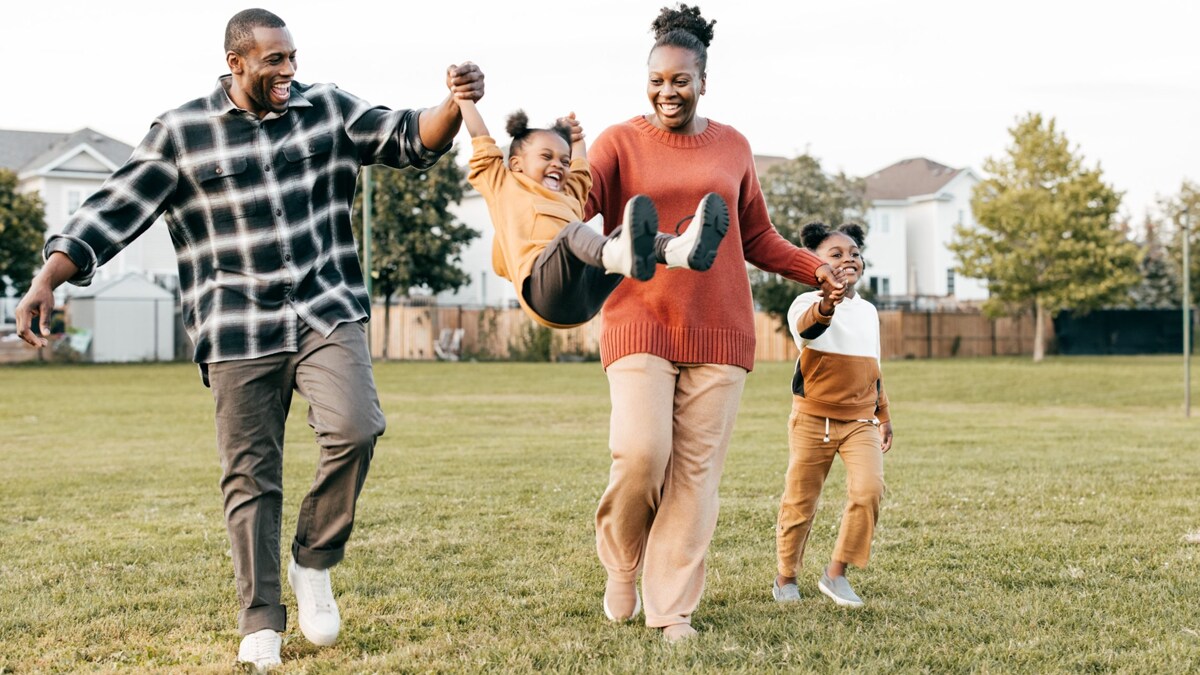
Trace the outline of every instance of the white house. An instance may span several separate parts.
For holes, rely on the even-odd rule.
[[[869,229],[864,256],[867,263],[865,277],[870,287],[880,298],[909,302],[919,305],[933,305],[947,302],[976,301],[988,298],[986,285],[979,280],[962,277],[954,272],[957,262],[947,245],[955,238],[954,229],[957,224],[973,227],[977,225],[970,207],[972,189],[981,179],[969,168],[955,169],[924,158],[901,160],[866,177],[866,195],[870,203],[866,218]]]
[[[61,232],[68,219],[85,199],[98,189],[109,176],[132,155],[133,147],[91,129],[84,128],[70,133],[0,130],[0,167],[17,173],[19,191],[23,193],[38,193],[45,204],[46,237]],[[177,276],[177,266],[173,247],[165,224],[161,220],[96,272],[96,282],[120,277],[129,272],[136,272],[154,279]]]

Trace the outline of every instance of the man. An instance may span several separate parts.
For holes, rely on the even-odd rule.
[[[316,478],[301,507],[287,576],[296,594],[301,632],[316,645],[332,645],[341,627],[328,569],[340,561],[353,526],[355,505],[385,421],[376,394],[364,326],[370,307],[351,229],[350,215],[358,171],[362,164],[429,167],[448,149],[462,121],[455,97],[477,100],[483,96],[483,74],[470,62],[447,71],[448,97],[437,106],[418,111],[375,108],[329,84],[305,85],[295,81],[296,49],[283,20],[266,10],[250,9],[236,14],[226,26],[225,47],[229,70],[212,93],[161,115],[130,158],[45,246],[45,264],[15,312],[20,336],[35,347],[47,344],[33,329],[36,315],[46,336],[53,305],[53,290],[65,281],[86,286],[97,269],[164,214],[177,251],[183,316],[204,381],[213,390],[225,512],[239,597],[240,660],[265,668],[280,662],[280,634],[286,628],[286,610],[281,603],[279,543],[284,425],[294,389],[310,403],[309,419],[321,451]]]

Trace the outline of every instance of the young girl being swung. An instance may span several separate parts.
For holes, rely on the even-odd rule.
[[[519,110],[508,118],[507,130],[513,138],[507,163],[472,101],[462,99],[459,104],[474,147],[468,180],[485,198],[495,230],[493,264],[497,274],[514,282],[521,306],[538,322],[557,329],[582,324],[594,317],[617,285],[626,277],[644,281],[652,278],[657,262],[704,272],[712,266],[718,246],[728,228],[729,218],[724,201],[716,194],[707,194],[698,206],[691,226],[679,237],[658,232],[658,218],[653,202],[645,195],[636,195],[626,202],[621,226],[607,237],[583,222],[583,207],[592,184],[582,129],[571,113],[550,129],[529,128],[526,115]]]

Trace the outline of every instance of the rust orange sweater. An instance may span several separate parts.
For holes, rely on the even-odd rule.
[[[808,285],[816,285],[814,272],[823,263],[817,256],[786,241],[770,223],[748,141],[732,127],[709,120],[704,132],[692,136],[661,131],[640,116],[606,129],[589,149],[593,183],[587,204],[586,217],[602,212],[607,232],[619,225],[625,201],[639,193],[654,199],[662,232],[675,233],[675,224],[694,212],[701,198],[710,191],[722,196],[730,209],[730,228],[719,248],[714,266],[706,272],[660,267],[649,282],[628,281],[619,285],[605,304],[600,347],[603,366],[632,353],[649,353],[674,362],[728,364],[752,370],[755,347],[753,308],[746,263]]]

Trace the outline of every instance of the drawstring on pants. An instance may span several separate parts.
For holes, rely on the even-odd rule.
[[[823,442],[827,443],[830,442],[829,429],[830,431],[830,418],[826,417],[825,420],[825,432]],[[875,426],[879,426],[879,422],[877,418],[870,419],[860,419],[855,421],[869,423]]]

